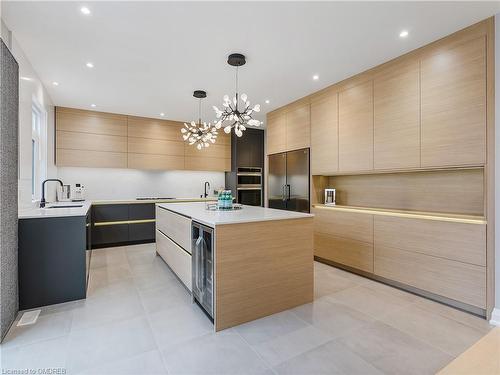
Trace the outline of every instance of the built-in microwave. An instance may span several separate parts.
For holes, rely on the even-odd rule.
[[[262,169],[255,167],[243,167],[237,169],[237,202],[241,204],[257,206],[262,206]]]

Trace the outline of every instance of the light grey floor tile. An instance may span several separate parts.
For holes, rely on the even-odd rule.
[[[98,283],[94,280],[90,279],[86,300],[122,296],[122,297],[129,296],[136,294],[137,292],[134,281],[131,277],[127,279],[123,279],[110,282],[104,282]]]
[[[115,266],[122,264],[127,264],[128,262],[127,258],[126,247],[114,247],[116,248],[100,249],[96,249],[92,251],[91,262],[90,266],[92,270],[96,268],[105,267]]]
[[[321,299],[312,303],[300,306],[291,310],[297,316],[302,320],[312,325],[324,333],[330,335],[332,338],[341,336],[370,323],[375,320],[371,317],[340,303],[326,299]]]
[[[267,366],[245,342],[238,334],[230,330],[226,330],[218,333],[211,333],[184,343],[175,348],[169,349],[162,351],[168,372],[172,375],[179,374],[186,374],[190,375],[201,374],[226,374],[230,375],[237,374],[261,374],[266,372]]]
[[[108,363],[104,365],[88,369],[78,374],[85,375],[135,375],[140,374],[155,375],[168,374],[162,360],[161,353],[157,350],[155,350],[146,352],[124,359]]]
[[[349,278],[347,278],[335,272],[321,271],[315,273],[314,284],[314,296],[316,300],[320,298],[337,292],[343,290],[353,287],[358,286],[356,282]]]
[[[451,319],[446,318],[440,315],[429,312],[414,305],[412,305],[387,316],[381,321],[413,336],[453,356],[457,356],[485,335],[480,331]]]
[[[70,331],[73,318],[73,311],[67,311],[65,312],[61,312],[40,316],[35,324],[18,327],[14,325],[10,330],[2,343],[2,347],[6,348],[11,347],[31,344],[40,341],[60,337],[67,335]]]
[[[378,319],[388,314],[411,304],[412,302],[395,294],[389,293],[379,290],[372,289],[365,286],[359,286],[355,288],[351,288],[333,294],[326,297],[325,298],[331,301],[343,304],[370,316],[376,319]]]
[[[309,325],[287,334],[282,335],[270,340],[254,346],[253,347],[258,354],[271,366],[275,366],[291,358],[310,350],[323,344],[330,340],[330,336],[323,333],[319,330],[312,326]]]
[[[38,342],[32,344],[7,348],[3,343],[0,347],[0,366],[2,373],[8,374],[7,370],[14,370],[31,369],[35,370],[37,375],[39,369],[54,368],[66,369],[66,362],[68,343],[67,335],[62,337]],[[12,374],[15,372],[9,372]]]
[[[339,342],[386,374],[401,374],[414,375],[434,374],[451,361],[453,357],[411,336],[381,322],[375,322],[352,333],[339,339]]]
[[[93,284],[108,284],[117,281],[130,278],[132,277],[132,275],[130,267],[128,263],[115,264],[104,267],[99,267],[91,269],[89,276],[89,281]]]
[[[333,375],[337,374],[356,375],[382,375],[383,373],[360,357],[338,342],[333,341],[297,356],[273,368],[278,374],[311,375]]]
[[[181,306],[188,306],[192,304],[192,299],[191,295],[187,289],[181,285],[180,281],[174,280],[165,286],[155,289],[150,289],[139,292],[144,308],[147,313],[152,313]]]
[[[157,344],[159,348],[169,350],[184,342],[214,331],[213,325],[197,305],[192,305],[188,306],[181,306],[174,308],[160,311],[153,314],[149,315],[150,324]]]
[[[143,317],[132,319],[83,330],[72,331],[69,336],[69,349],[67,364],[69,370],[75,373],[110,362],[128,358],[138,354],[156,349],[154,340],[148,321]]]
[[[137,289],[142,290],[148,290],[163,287],[175,281],[178,282],[178,280],[170,271],[166,269],[162,269],[162,266],[158,266],[152,267],[147,265],[148,269],[138,273],[134,273],[133,281]],[[167,267],[165,265],[163,268]]]
[[[238,326],[234,328],[250,345],[254,345],[262,343],[290,333],[307,326],[307,323],[298,318],[298,317],[289,311],[285,311],[250,322]]]
[[[72,331],[79,330],[119,321],[146,315],[138,293],[134,289],[133,293],[125,295],[109,296],[88,299],[78,308],[73,311],[73,318]]]
[[[485,334],[489,332],[493,328],[486,319],[482,318],[460,310],[454,308],[425,298],[418,298],[415,303],[415,306],[425,310],[445,317],[479,330]]]

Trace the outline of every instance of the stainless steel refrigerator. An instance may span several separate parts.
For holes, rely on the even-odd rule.
[[[310,166],[309,157],[309,148],[269,155],[268,190],[268,207],[271,208],[310,213],[310,207],[309,203],[310,197],[310,183],[309,170]]]

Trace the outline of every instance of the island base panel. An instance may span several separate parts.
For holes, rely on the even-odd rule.
[[[313,301],[314,290],[313,255],[313,217],[283,220],[238,224],[218,225],[216,229],[216,291],[215,330],[218,331],[292,308]]]

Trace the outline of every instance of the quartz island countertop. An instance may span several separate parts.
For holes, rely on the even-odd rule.
[[[315,216],[311,214],[254,206],[243,205],[243,208],[238,210],[222,211],[207,210],[205,202],[184,202],[182,203],[169,204],[162,203],[156,205],[162,208],[190,218],[195,221],[208,226],[213,227],[217,225],[268,221],[294,219],[300,219]]]

